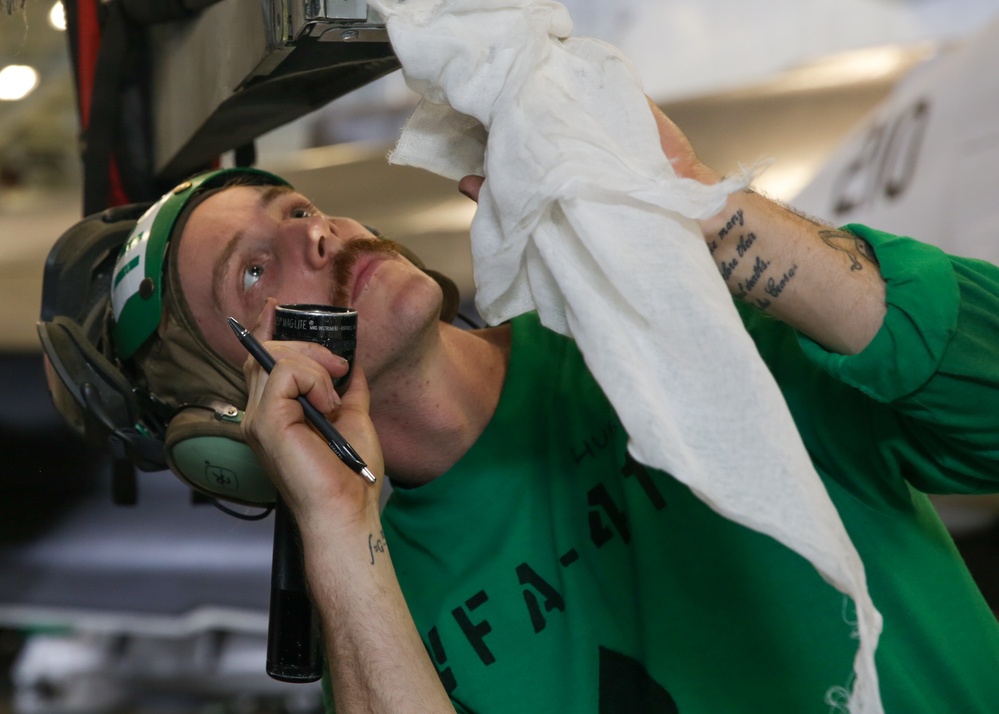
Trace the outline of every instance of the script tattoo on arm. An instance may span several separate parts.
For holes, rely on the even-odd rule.
[[[386,552],[388,548],[383,531],[379,531],[377,536],[373,533],[369,533],[368,543],[370,558],[370,564],[374,566],[376,558],[376,553],[382,553]]]
[[[864,239],[842,231],[826,229],[821,229],[817,233],[824,243],[829,247],[845,254],[849,258],[851,271],[858,271],[863,269],[862,259],[875,266],[880,265],[870,244]]]

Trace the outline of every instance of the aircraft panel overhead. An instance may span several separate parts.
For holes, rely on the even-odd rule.
[[[999,116],[999,81],[994,70],[999,64],[999,23],[994,23],[966,43],[914,70],[850,135],[808,185],[790,202],[801,210],[837,224],[858,222],[933,243],[952,253],[999,262]]]

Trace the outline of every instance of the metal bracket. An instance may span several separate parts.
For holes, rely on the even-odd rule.
[[[383,18],[362,0],[262,0],[253,4],[235,0],[220,0],[189,20],[158,25],[149,32],[153,61],[152,109],[155,131],[153,151],[155,174],[164,182],[176,181],[211,163],[222,153],[250,144],[254,139],[392,71],[400,66],[390,46]]]

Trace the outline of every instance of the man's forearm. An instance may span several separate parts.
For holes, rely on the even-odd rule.
[[[339,714],[362,712],[454,712],[453,708],[422,643],[401,592],[376,514],[370,520],[370,527],[353,527],[348,530],[328,531],[321,526],[302,528],[306,572],[313,600],[320,612],[336,706]]]
[[[723,211],[701,225],[712,256],[733,295],[755,305],[810,337],[831,351],[847,354],[859,352],[868,344],[881,326],[885,312],[885,287],[874,255],[866,242],[848,233],[815,223],[752,191],[744,191],[732,195]]]

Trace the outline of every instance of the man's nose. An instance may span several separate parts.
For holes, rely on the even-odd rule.
[[[334,254],[342,248],[341,242],[338,238],[328,218],[324,216],[318,216],[308,221],[307,230],[306,228],[305,256],[307,263],[315,269],[320,269],[326,266],[331,261]]]

